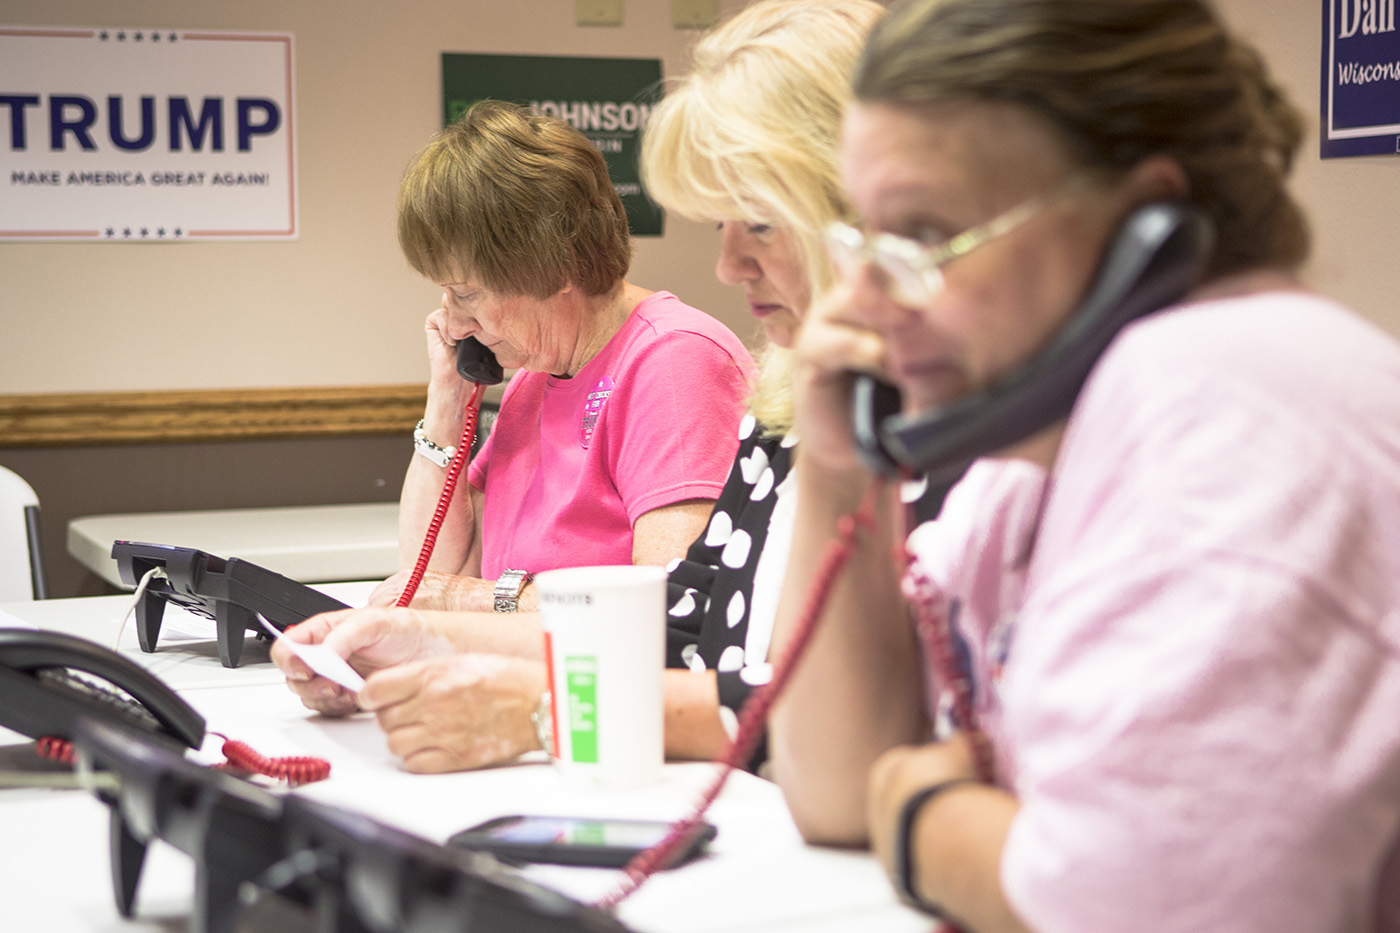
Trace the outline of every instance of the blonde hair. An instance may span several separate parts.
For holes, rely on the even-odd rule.
[[[626,213],[609,177],[606,162],[589,140],[567,122],[502,101],[482,100],[437,135],[410,164],[399,188],[398,237],[404,256],[419,273],[439,282],[465,276],[495,292],[546,298],[572,283],[589,295],[604,295],[622,281],[630,264],[631,248]]]
[[[665,207],[695,219],[731,219],[779,226],[793,236],[814,296],[834,284],[835,274],[822,243],[822,231],[831,221],[850,219],[851,211],[840,182],[838,164],[840,120],[850,93],[850,74],[869,31],[886,10],[873,0],[764,0],[741,11],[696,43],[691,72],[674,82],[649,118],[641,149],[641,175],[650,196]],[[792,424],[790,351],[769,345],[760,356],[760,380],[750,408],[768,432],[784,433]]]
[[[1306,219],[1286,189],[1286,180],[1302,137],[1302,119],[1270,77],[1258,52],[1228,32],[1206,0],[912,0],[897,5],[873,33],[855,76],[855,94],[862,100],[919,105],[941,100],[992,100],[1018,104],[1050,120],[1080,164],[1111,174],[1125,172],[1147,156],[1167,155],[1182,165],[1190,184],[1188,199],[1208,212],[1216,227],[1216,246],[1208,274],[1218,276],[1263,265],[1293,269],[1305,259],[1310,246]]]

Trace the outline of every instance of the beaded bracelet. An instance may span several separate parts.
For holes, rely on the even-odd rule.
[[[947,791],[964,784],[980,783],[976,778],[962,777],[943,781],[921,789],[912,794],[902,805],[896,826],[893,853],[893,880],[898,894],[906,903],[939,919],[946,919],[939,907],[921,898],[914,889],[913,878],[914,867],[911,851],[911,831],[915,820],[924,806]]]

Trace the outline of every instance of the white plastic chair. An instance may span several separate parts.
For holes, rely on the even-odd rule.
[[[17,601],[47,598],[47,586],[43,566],[39,529],[39,501],[34,491],[21,476],[0,465],[0,601]]]

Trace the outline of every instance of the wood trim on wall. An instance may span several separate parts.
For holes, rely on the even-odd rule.
[[[0,395],[0,448],[69,446],[402,434],[407,436],[424,411],[427,389],[421,385],[358,386],[184,391]]]

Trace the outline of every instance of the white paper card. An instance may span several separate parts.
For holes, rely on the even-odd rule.
[[[278,640],[283,641],[290,650],[316,673],[357,693],[365,686],[365,680],[345,660],[324,644],[303,644],[287,638],[287,637],[260,614],[258,618],[263,627]]]

